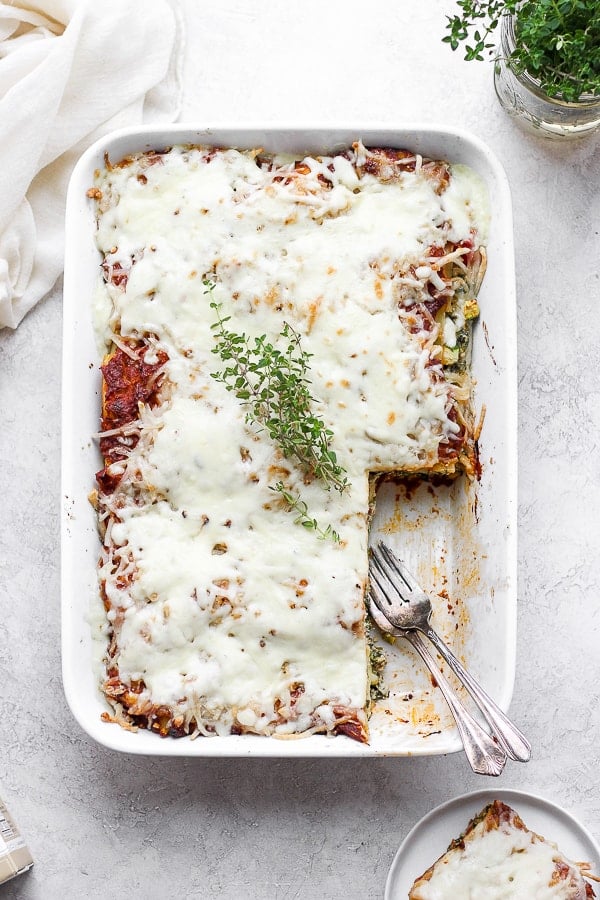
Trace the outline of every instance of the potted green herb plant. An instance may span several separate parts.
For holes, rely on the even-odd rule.
[[[447,34],[443,39],[454,51],[463,44],[466,60],[483,60],[486,55],[495,59],[494,76],[496,92],[502,105],[508,113],[539,133],[552,137],[578,137],[600,128],[600,0],[462,0],[457,0],[459,12],[447,18]]]

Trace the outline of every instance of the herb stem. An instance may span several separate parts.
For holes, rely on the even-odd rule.
[[[319,524],[316,519],[310,516],[306,502],[301,498],[300,494],[295,496],[285,488],[283,482],[279,481],[276,485],[271,487],[272,490],[280,494],[282,498],[291,510],[296,512],[297,516],[293,523],[301,525],[308,530],[313,530],[321,540],[330,539],[338,543],[340,542],[340,536],[329,524],[323,529]]]
[[[303,470],[322,481],[325,486],[342,492],[347,487],[347,477],[331,446],[332,432],[312,409],[314,399],[311,394],[308,376],[310,354],[302,349],[300,335],[285,322],[279,336],[286,344],[283,351],[269,342],[266,335],[253,338],[229,330],[226,325],[230,318],[222,315],[222,303],[210,302],[218,320],[212,326],[217,342],[212,352],[220,356],[227,368],[211,375],[242,401],[247,410],[247,421],[264,428],[278,445],[286,458],[294,457]]]

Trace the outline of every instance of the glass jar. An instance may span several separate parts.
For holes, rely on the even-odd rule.
[[[526,73],[516,73],[510,66],[510,55],[515,46],[514,19],[512,15],[507,15],[502,18],[499,52],[494,67],[494,81],[496,93],[502,106],[507,113],[528,130],[540,136],[561,139],[576,138],[588,135],[600,128],[600,96],[585,94],[576,102],[565,102],[557,98],[550,97],[543,91],[538,80]]]
[[[13,878],[29,870],[34,864],[29,850],[18,828],[2,800],[0,798],[0,885]]]

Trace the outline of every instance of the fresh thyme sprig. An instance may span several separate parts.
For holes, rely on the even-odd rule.
[[[295,496],[285,488],[283,482],[279,481],[275,486],[271,486],[271,490],[279,493],[290,509],[298,514],[293,523],[301,525],[306,529],[315,531],[319,538],[324,540],[329,538],[339,543],[340,537],[330,524],[323,528],[318,524],[317,520],[309,515],[308,507],[306,503],[299,494]]]
[[[547,95],[569,102],[576,102],[584,93],[600,97],[600,0],[502,0],[456,0],[461,13],[447,17],[447,34],[443,39],[454,51],[464,42],[465,60],[481,59],[494,55],[495,42],[489,39],[504,15],[515,15],[515,47],[509,58],[510,66],[518,73],[526,72],[538,81]]]
[[[513,12],[516,6],[517,0],[491,0],[487,2],[480,0],[457,0],[457,4],[463,13],[452,16],[447,16],[447,29],[449,33],[442,39],[444,43],[449,43],[452,50],[456,50],[460,44],[470,39],[474,40],[474,44],[465,44],[465,60],[469,61],[474,59],[483,60],[485,50],[491,56],[496,46],[495,40],[488,40],[497,27],[502,15],[506,12]]]
[[[336,455],[329,444],[333,433],[311,409],[314,400],[309,389],[310,382],[307,376],[311,354],[302,349],[298,333],[286,322],[283,327],[280,336],[285,342],[284,350],[280,350],[263,335],[253,339],[225,328],[230,316],[222,316],[222,303],[210,301],[218,320],[212,326],[217,342],[212,352],[219,355],[228,367],[211,375],[247,406],[247,421],[264,428],[278,445],[286,458],[294,457],[303,470],[313,475],[324,483],[327,488],[333,487],[341,493],[347,485],[345,470],[338,464]]]

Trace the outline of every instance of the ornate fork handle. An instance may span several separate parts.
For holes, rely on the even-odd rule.
[[[462,665],[450,649],[439,636],[431,626],[419,630],[425,634],[472,697],[478,706],[486,720],[493,729],[498,740],[510,758],[517,761],[526,762],[531,758],[531,746],[527,740],[521,732],[466,669]]]
[[[442,693],[453,715],[471,768],[477,774],[497,776],[503,771],[507,758],[506,752],[484,730],[465,708],[459,700],[450,684],[442,673],[418,631],[414,630],[403,630],[400,635],[408,640],[421,657],[429,669]]]

